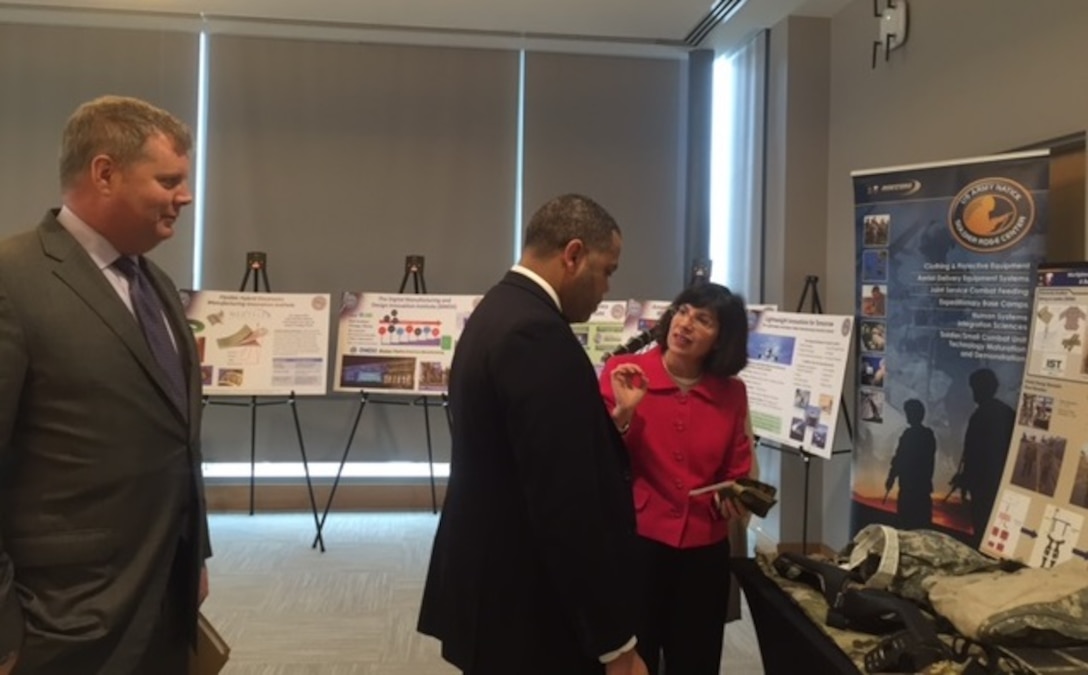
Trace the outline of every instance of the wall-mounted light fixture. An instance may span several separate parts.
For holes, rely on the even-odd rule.
[[[882,12],[878,6],[879,0],[873,0],[873,8],[874,14],[879,20],[879,39],[873,42],[872,49],[872,69],[876,68],[878,51],[883,48],[886,62],[888,60],[890,52],[900,47],[906,42],[908,25],[907,0],[885,0],[885,7]]]

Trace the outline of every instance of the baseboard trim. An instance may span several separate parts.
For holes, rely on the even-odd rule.
[[[342,484],[337,489],[331,511],[430,511],[432,507],[431,489],[428,483],[407,485],[379,484]],[[311,506],[306,484],[258,484],[253,494],[255,511],[309,511]],[[250,505],[250,495],[249,484],[207,484],[205,489],[208,511],[213,512],[248,512]],[[332,485],[319,484],[314,486],[314,496],[319,513],[325,511]],[[445,497],[445,484],[439,484],[436,489],[437,503],[440,509]]]

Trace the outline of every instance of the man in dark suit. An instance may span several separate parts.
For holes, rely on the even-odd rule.
[[[105,97],[84,104],[71,116],[63,134],[60,166],[63,208],[48,212],[37,229],[0,242],[0,675],[155,675],[187,672],[189,647],[195,635],[197,607],[207,593],[206,557],[210,555],[200,467],[200,378],[196,349],[172,281],[143,255],[171,235],[180,210],[193,200],[188,188],[190,132],[168,113],[136,99]]]
[[[647,670],[635,650],[635,525],[625,450],[620,436],[598,394],[595,371],[568,323],[586,321],[603,298],[619,260],[621,241],[618,225],[602,207],[581,195],[565,195],[540,207],[528,227],[521,261],[482,300],[468,320],[452,361],[450,384],[453,438],[451,474],[444,508],[437,531],[419,621],[419,631],[442,640],[443,657],[470,675],[521,675],[642,674]]]

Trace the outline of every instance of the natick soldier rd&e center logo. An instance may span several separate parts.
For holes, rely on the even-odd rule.
[[[1031,230],[1035,219],[1035,205],[1031,193],[1020,184],[1007,178],[992,177],[973,181],[962,190],[952,202],[949,213],[949,227],[955,239],[968,249],[980,252],[996,252],[1013,246]]]

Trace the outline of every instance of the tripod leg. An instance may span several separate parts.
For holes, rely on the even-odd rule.
[[[252,396],[250,402],[250,420],[251,424],[250,447],[251,452],[250,473],[249,508],[249,515],[252,516],[255,512],[255,481],[256,427],[257,405],[257,396]]]
[[[853,444],[854,434],[852,422],[847,408],[845,404],[845,399],[840,395],[840,407],[842,411],[848,435],[851,442],[851,448]]]
[[[268,281],[267,271],[265,267],[261,267],[259,273],[264,284],[265,292],[272,292]]]
[[[311,477],[308,466],[308,460],[300,424],[297,406],[297,401],[294,392],[292,392],[287,402],[291,407],[298,440],[300,452],[303,463],[309,498],[316,529],[316,542],[320,544],[321,552],[326,552],[321,529],[322,523],[318,515],[317,507]]]
[[[812,277],[806,277],[806,281],[799,301],[797,307],[796,312],[800,313],[804,310],[805,302],[808,296],[809,290],[812,283]]]
[[[314,548],[318,545],[321,534],[328,515],[341,478],[343,469],[347,459],[356,433],[360,422],[361,416],[367,404],[368,398],[366,393],[362,393],[360,397],[360,401],[338,469],[324,510],[318,524],[318,535],[314,540],[311,547]]]
[[[410,274],[411,273],[409,269],[406,269],[398,290],[398,294],[403,294]]]
[[[240,285],[238,289],[242,292],[245,292],[248,281],[250,277],[251,269],[248,265],[247,267]]]
[[[425,395],[422,399],[424,410],[425,427],[430,477],[430,483],[432,502],[432,513],[437,514],[437,503],[436,488],[431,431],[429,419],[429,399]]]
[[[805,451],[801,450],[804,466],[803,518],[802,521],[802,555],[808,555],[807,541],[808,525],[809,494],[811,459]]]

